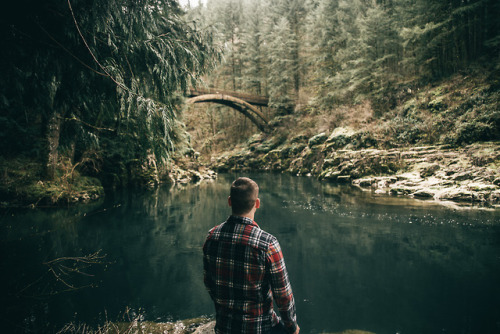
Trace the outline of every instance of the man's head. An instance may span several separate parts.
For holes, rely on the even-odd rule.
[[[233,182],[231,186],[229,201],[229,204],[232,208],[232,213],[235,215],[244,215],[252,212],[255,208],[259,208],[260,204],[260,201],[258,197],[259,189],[257,183],[249,178],[245,177],[240,177]]]

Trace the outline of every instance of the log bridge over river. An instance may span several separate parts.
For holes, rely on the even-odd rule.
[[[237,110],[243,114],[253,122],[261,131],[266,132],[268,128],[268,120],[261,110],[257,109],[258,106],[263,107],[263,106],[267,107],[269,101],[268,97],[254,95],[231,91],[218,90],[213,88],[209,89],[191,89],[188,93],[187,103],[191,104],[209,102],[221,104]]]

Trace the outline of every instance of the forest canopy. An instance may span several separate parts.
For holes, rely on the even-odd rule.
[[[176,1],[168,0],[20,0],[4,5],[0,19],[0,33],[2,44],[0,55],[0,124],[1,152],[3,156],[25,155],[44,161],[46,178],[53,178],[60,151],[75,161],[93,157],[104,163],[122,164],[151,155],[159,162],[166,161],[169,155],[183,139],[184,133],[176,115],[177,96],[212,66],[218,55],[211,42],[211,36],[196,30],[182,19],[183,12]]]
[[[189,140],[181,113],[184,92],[201,77],[210,86],[270,97],[266,112],[269,118],[296,115],[301,127],[310,126],[299,116],[319,114],[328,121],[329,131],[346,115],[333,111],[340,106],[367,105],[377,119],[390,119],[392,123],[382,130],[390,139],[391,145],[426,144],[444,140],[451,144],[499,138],[500,118],[498,108],[500,61],[500,2],[493,0],[228,0],[187,1],[191,5],[183,8],[174,0],[22,0],[6,4],[0,15],[0,33],[3,43],[0,53],[0,124],[1,156],[6,157],[24,156],[43,162],[45,179],[54,178],[57,164],[63,156],[74,164],[90,165],[97,170],[114,170],[114,174],[128,173],[128,164],[152,160],[161,164],[169,160],[173,152],[182,152]],[[217,136],[230,145],[249,138],[256,130],[244,120],[211,106],[185,116],[196,127],[190,130],[210,146]],[[488,83],[475,90],[469,101],[460,101],[448,111],[441,100],[419,103],[419,88],[478,67]],[[441,139],[448,132],[457,132],[457,136]],[[423,114],[420,105],[428,109]]]
[[[330,131],[346,117],[359,117],[349,107],[366,105],[377,121],[383,122],[385,118],[394,120],[385,131],[393,145],[432,144],[440,140],[453,144],[499,138],[500,118],[498,109],[500,66],[500,2],[494,0],[209,0],[205,4],[192,1],[188,15],[201,26],[216,28],[215,42],[225,46],[223,64],[205,80],[213,87],[269,96],[270,117],[292,115],[306,128],[310,127],[307,118],[318,114],[333,125],[326,129]],[[204,130],[192,129],[205,142],[200,146],[207,151],[237,134],[251,136],[247,121],[242,118],[236,123],[234,115],[213,107]],[[460,94],[458,90],[446,109],[444,101],[435,101],[437,105],[427,109],[425,91],[429,91],[433,85],[449,80],[456,75],[462,75],[468,82]],[[440,136],[453,132],[461,133],[455,137],[441,140]],[[430,98],[430,102],[443,96],[439,94]],[[341,107],[348,111],[337,112]]]
[[[408,88],[419,83],[437,80],[457,72],[478,61],[492,64],[497,73],[500,69],[500,2],[493,0],[281,0],[209,0],[205,6],[201,3],[190,10],[189,15],[204,26],[216,26],[218,33],[216,42],[227,45],[225,55],[226,61],[217,76],[218,84],[234,90],[241,90],[270,96],[271,105],[284,111],[290,108],[297,99],[301,88],[314,87],[318,89],[316,96],[319,107],[326,108],[333,103],[357,101],[367,96],[386,107],[394,103],[397,88],[404,83]]]

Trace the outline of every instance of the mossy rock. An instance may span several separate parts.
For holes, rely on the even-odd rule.
[[[293,144],[294,143],[306,143],[308,140],[308,136],[305,134],[300,134],[295,136],[289,141]]]
[[[301,153],[307,146],[307,144],[303,143],[299,143],[297,144],[293,144],[290,149],[290,154],[293,155],[297,155]]]
[[[52,181],[38,181],[27,186],[17,190],[17,195],[23,202],[28,203],[33,206],[46,205],[55,205],[80,202],[84,202],[97,199],[104,195],[104,190],[99,180],[95,178],[84,176],[78,176],[72,178],[69,180],[60,179]]]
[[[440,165],[436,164],[432,164],[422,168],[420,171],[420,177],[424,178],[429,177],[433,175],[439,170],[440,170]]]
[[[312,137],[308,140],[308,146],[311,147],[322,144],[328,139],[328,135],[324,133],[320,133]]]
[[[272,150],[276,148],[285,141],[286,138],[280,136],[276,136],[269,139],[256,146],[255,147],[255,152],[260,153],[267,153]]]

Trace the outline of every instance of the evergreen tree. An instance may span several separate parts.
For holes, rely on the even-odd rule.
[[[345,41],[340,31],[338,17],[339,10],[338,1],[324,0],[320,0],[318,3],[310,2],[311,11],[307,18],[306,34],[306,38],[308,42],[309,56],[308,68],[310,66],[311,85],[318,87],[318,91],[316,99],[316,105],[323,109],[327,109],[335,100],[335,95],[332,88],[331,82],[333,77],[337,74],[341,67],[337,57],[337,53],[344,45]]]
[[[276,109],[280,114],[292,112],[294,98],[293,97],[294,80],[296,72],[292,65],[294,62],[293,55],[293,51],[296,47],[293,43],[294,39],[290,36],[293,34],[287,19],[283,17],[278,21],[269,37],[269,52],[268,56],[270,60],[268,69],[269,97],[269,106]]]
[[[265,56],[263,31],[264,17],[263,6],[262,8],[260,0],[249,1],[245,10],[247,14],[243,19],[244,27],[242,34],[243,41],[242,39],[243,75],[243,87],[245,91],[252,92],[258,95],[262,95],[265,90],[265,82],[264,63],[263,59]]]
[[[0,80],[0,107],[5,115],[2,119],[8,125],[15,125],[15,129],[1,134],[5,141],[16,142],[12,139],[24,134],[30,138],[9,150],[9,146],[1,145],[6,154],[17,154],[21,150],[38,156],[46,162],[48,178],[53,177],[60,149],[71,150],[75,159],[91,146],[108,156],[112,155],[125,162],[132,159],[142,159],[152,152],[161,162],[171,152],[178,137],[175,110],[175,93],[187,88],[188,84],[209,67],[215,54],[207,39],[180,20],[181,11],[175,1],[139,0],[119,1],[115,0],[97,1],[70,0],[66,1],[42,1],[26,0],[10,4],[10,10],[2,11],[0,33],[4,42],[0,58],[3,76]],[[36,131],[41,131],[44,144],[39,145],[40,140]]]
[[[302,44],[303,28],[304,19],[307,15],[306,7],[304,1],[305,0],[271,0],[271,12],[274,22],[278,24],[281,18],[283,17],[287,19],[291,33],[289,34],[290,58],[289,63],[290,69],[293,73],[293,87],[295,92],[295,96],[298,98],[299,91],[301,83],[301,64],[300,49]]]

